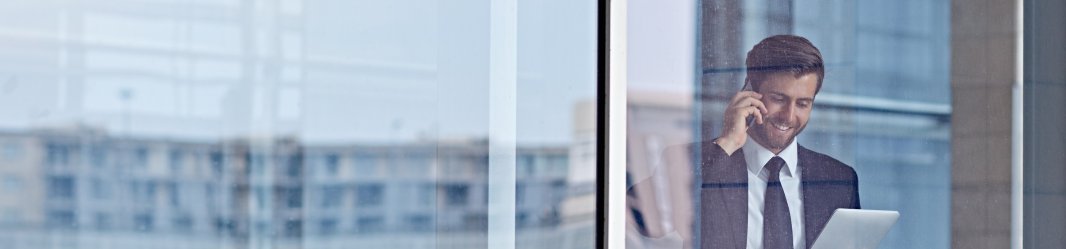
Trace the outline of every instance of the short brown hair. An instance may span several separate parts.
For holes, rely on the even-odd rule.
[[[777,35],[766,38],[757,44],[747,53],[746,64],[747,77],[746,81],[751,85],[752,89],[757,90],[766,77],[773,74],[783,72],[790,72],[796,77],[811,73],[815,73],[818,77],[816,93],[820,90],[824,76],[824,67],[822,57],[819,50],[807,39],[799,36],[791,35]]]

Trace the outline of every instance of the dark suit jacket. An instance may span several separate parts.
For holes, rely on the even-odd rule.
[[[702,248],[745,248],[747,238],[747,203],[748,199],[747,180],[747,169],[743,150],[739,149],[730,156],[716,144],[707,142],[702,144],[702,157],[699,177],[702,181],[700,192],[700,244]],[[799,145],[798,152],[798,164],[801,175],[801,186],[806,244],[809,249],[828,221],[833,212],[838,208],[860,209],[856,171],[847,165],[826,155],[814,152]]]

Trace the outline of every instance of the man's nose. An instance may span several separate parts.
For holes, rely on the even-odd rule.
[[[781,112],[787,119],[791,121],[793,119],[796,109],[795,103],[788,103],[790,104],[785,105],[781,111]]]

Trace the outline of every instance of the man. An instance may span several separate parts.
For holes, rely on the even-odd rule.
[[[823,62],[819,50],[805,38],[789,35],[779,35],[764,39],[748,53],[746,61],[747,71],[746,83],[751,86],[751,91],[743,90],[733,97],[724,114],[724,126],[719,137],[702,145],[701,172],[697,179],[701,180],[699,222],[701,248],[810,248],[836,208],[860,208],[856,173],[852,168],[830,157],[798,145],[795,138],[805,129],[824,76]]]

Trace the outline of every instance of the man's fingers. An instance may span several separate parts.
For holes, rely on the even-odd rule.
[[[754,106],[750,106],[742,109],[742,113],[744,113],[743,118],[741,122],[744,122],[745,127],[746,126],[748,125],[747,120],[748,117],[754,116],[755,122],[759,124],[763,124],[763,114],[762,114],[760,109]]]
[[[763,115],[758,107],[753,106],[750,106],[737,109],[737,114],[739,114],[735,122],[736,122],[737,126],[741,127],[748,128],[748,118],[754,118],[754,121],[759,124],[763,124]]]
[[[760,100],[756,99],[752,99],[751,101],[751,105],[758,108],[759,109],[761,113],[759,114],[766,114],[769,112],[768,111],[764,103]]]
[[[768,113],[768,111],[765,106],[765,105],[761,100],[751,97],[747,97],[742,99],[741,99],[732,106],[735,108],[742,108],[749,107],[753,106],[756,107],[764,114]]]
[[[761,125],[762,123],[763,125],[763,114],[760,110],[764,111],[765,110],[764,107],[759,106],[764,109],[761,109],[757,108],[751,112],[755,115],[756,119],[756,122]]]

